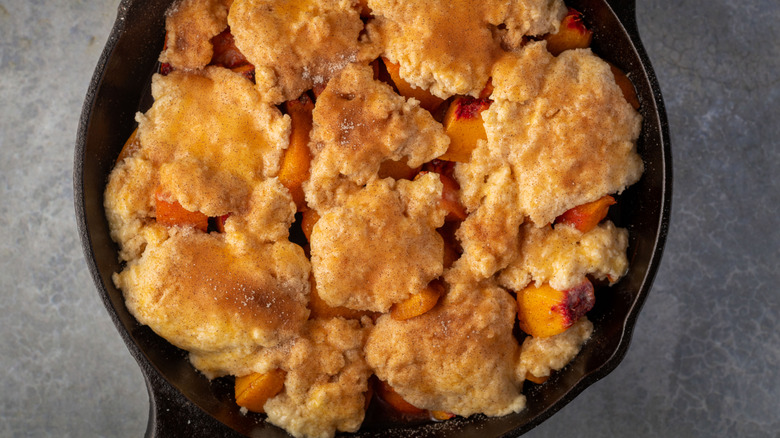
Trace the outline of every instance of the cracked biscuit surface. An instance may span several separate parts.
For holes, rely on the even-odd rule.
[[[166,46],[159,58],[160,62],[169,64],[176,69],[191,70],[203,68],[211,61],[213,54],[212,38],[221,32],[228,26],[227,17],[232,0],[185,0],[175,3],[166,15]]]
[[[220,67],[210,67],[194,72],[175,71],[166,76],[156,75],[152,83],[153,106],[144,114],[138,114],[138,146],[130,156],[120,161],[109,178],[104,200],[113,237],[120,245],[120,257],[129,263],[113,280],[123,291],[128,307],[137,319],[177,346],[190,351],[193,362],[209,377],[246,371],[245,357],[256,349],[275,345],[297,335],[307,317],[310,264],[300,247],[287,240],[289,226],[294,220],[295,207],[287,190],[274,178],[289,135],[289,119],[275,108],[261,101],[251,83],[241,76]],[[187,210],[211,216],[231,215],[223,234],[203,233],[187,227],[161,225],[157,220],[156,201],[163,198]]]
[[[389,315],[380,317],[366,344],[366,359],[379,379],[387,382],[408,402],[419,408],[449,412],[464,416],[480,412],[490,416],[498,416],[521,411],[525,406],[525,398],[520,392],[524,377],[517,374],[519,355],[518,345],[512,334],[515,317],[513,298],[505,291],[491,283],[452,285],[443,301],[432,310],[418,317],[398,322]]]
[[[549,376],[551,372],[559,370],[569,363],[580,351],[584,343],[593,334],[593,324],[585,317],[583,317],[561,334],[543,338],[530,336],[525,339],[521,348],[519,367],[519,372],[523,375],[527,372],[538,377],[544,377]]]
[[[282,153],[289,143],[290,121],[274,107],[262,101],[259,95],[245,78],[222,67],[208,67],[204,70],[193,73],[175,71],[166,76],[156,75],[152,83],[152,94],[155,100],[151,109],[144,114],[138,114],[138,134],[141,144],[139,156],[150,161],[160,172],[164,190],[190,211],[200,211],[209,216],[220,216],[234,211],[247,201],[253,184],[277,174]]]
[[[365,57],[358,39],[363,26],[355,0],[236,0],[231,8],[228,19],[237,46],[254,66],[258,90],[271,102],[277,103],[296,98],[303,92],[313,86],[325,83],[347,65]]]
[[[445,212],[437,206],[441,193],[441,181],[433,174],[428,174],[415,181],[385,179],[372,181],[364,188],[352,195],[345,204],[328,210],[315,225],[311,235],[311,256],[313,272],[320,297],[330,306],[382,312],[388,311],[390,306],[418,293],[432,280],[440,276],[443,270],[443,241],[435,229],[443,224]]]
[[[309,264],[303,252],[297,245],[285,241],[265,245],[249,253],[239,253],[225,243],[222,238],[190,230],[174,231],[169,238],[157,245],[149,246],[140,259],[130,262],[125,270],[115,276],[115,282],[124,292],[128,308],[140,322],[147,325],[176,346],[195,353],[218,352],[252,345],[273,346],[296,335],[301,329],[309,313],[307,307]]]
[[[391,87],[374,79],[372,70],[369,66],[350,65],[331,81],[319,97],[313,113],[313,127],[310,145],[313,155],[310,180],[304,184],[306,199],[310,206],[319,210],[344,202],[345,197],[378,176],[381,164],[386,161],[405,161],[412,169],[446,152],[449,141],[441,125],[415,101],[406,99],[394,93]]]
[[[559,224],[553,229],[549,227],[537,228],[530,225],[524,225],[519,250],[519,256],[510,263],[508,267],[499,274],[498,279],[501,284],[511,290],[520,291],[533,281],[538,286],[548,282],[555,290],[566,290],[575,286],[588,274],[600,280],[620,278],[626,272],[628,265],[626,250],[628,243],[628,231],[616,227],[610,221],[606,221],[587,233],[583,233],[571,226]]]
[[[283,428],[296,437],[314,437],[323,438],[332,437],[336,431],[355,432],[363,422],[370,370],[364,359],[363,348],[367,334],[371,326],[370,320],[362,324],[357,321],[340,318],[314,319],[308,323],[303,335],[294,342],[288,358],[282,367],[287,373],[283,392],[266,403],[265,408],[270,422]]]
[[[608,65],[587,50],[568,50],[556,58],[546,52],[544,42],[528,44],[519,54],[506,54],[494,69],[495,88],[492,94],[494,101],[482,115],[488,141],[479,141],[470,161],[456,165],[455,174],[461,188],[461,199],[472,215],[466,220],[459,234],[465,253],[457,268],[485,277],[503,269],[517,254],[517,228],[526,218],[538,228],[552,223],[555,218],[570,208],[593,201],[607,194],[618,193],[638,180],[643,170],[643,163],[636,151],[635,143],[640,131],[641,117],[626,101],[614,80]],[[505,220],[507,208],[516,210],[514,222]],[[497,192],[508,198],[495,203]]]
[[[557,0],[472,0],[434,1],[414,0],[403,2],[392,0],[369,0],[368,4],[377,20],[368,26],[369,35],[380,44],[388,58],[401,66],[400,76],[415,87],[426,89],[440,98],[447,98],[455,94],[477,95],[487,82],[493,64],[501,52],[502,39],[505,44],[519,47],[523,36],[540,34],[556,30],[565,12],[564,2]]]
[[[638,180],[643,170],[642,161],[636,151],[635,143],[641,127],[641,117],[628,103],[614,80],[608,64],[591,53],[589,49],[567,50],[549,62],[536,93],[519,93],[508,92],[499,84],[493,94],[505,94],[508,99],[497,99],[484,114],[488,148],[503,155],[511,165],[518,189],[519,210],[537,226],[549,224],[560,214],[575,206],[594,201],[607,194],[618,193]]]

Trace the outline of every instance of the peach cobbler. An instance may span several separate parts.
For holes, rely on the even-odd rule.
[[[542,383],[576,356],[594,329],[586,315],[598,297],[627,272],[628,233],[606,218],[616,196],[640,178],[644,166],[635,146],[641,123],[636,95],[625,74],[590,52],[591,35],[580,14],[556,0],[179,0],[168,10],[160,71],[152,78],[152,108],[135,116],[138,125],[116,162],[105,192],[105,210],[125,268],[113,277],[137,320],[189,354],[190,362],[207,377],[235,379],[235,403],[298,437],[327,437],[359,429],[371,404],[404,417],[437,421],[480,413],[496,417],[524,410],[523,382]]]

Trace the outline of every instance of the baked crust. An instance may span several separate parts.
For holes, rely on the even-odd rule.
[[[255,67],[255,75],[258,89],[265,99],[277,104],[287,100],[295,99],[304,91],[315,85],[324,84],[348,64],[365,58],[361,51],[359,35],[363,28],[356,2],[352,0],[236,0],[231,8],[228,18],[236,45]]]
[[[501,53],[502,43],[514,48],[519,47],[524,35],[535,35],[556,31],[566,9],[561,0],[472,0],[438,1],[415,0],[403,2],[392,0],[369,0],[368,4],[377,19],[368,25],[369,36],[383,48],[385,56],[401,66],[400,76],[414,86],[428,90],[437,97],[446,98],[456,94],[477,95],[484,88],[490,76],[492,65]]]
[[[523,290],[532,281],[538,286],[547,283],[556,290],[566,290],[578,285],[587,274],[597,279],[615,281],[624,275],[628,267],[626,252],[628,241],[628,230],[615,227],[612,222],[606,221],[587,233],[582,233],[573,227],[561,224],[551,227],[537,228],[529,224],[523,226],[518,255],[498,276],[498,280],[501,285],[515,291]]]
[[[512,168],[518,187],[519,209],[537,226],[544,226],[572,207],[594,201],[607,194],[618,193],[638,180],[643,170],[642,161],[636,151],[635,143],[641,129],[641,117],[626,101],[620,89],[616,84],[608,64],[592,54],[589,49],[567,50],[549,63],[537,95],[525,100],[512,100],[524,94],[504,91],[503,81],[497,84],[498,95],[507,95],[507,99],[498,98],[483,116],[490,149],[505,155]]]
[[[217,236],[184,229],[172,232],[170,237],[156,245],[149,245],[140,259],[130,262],[125,270],[113,277],[116,283],[124,292],[128,308],[140,322],[147,325],[174,345],[195,353],[217,352],[249,346],[274,346],[298,334],[308,317],[309,265],[301,247],[285,241],[265,245],[249,253],[238,253]]]
[[[561,334],[543,338],[529,336],[523,342],[520,355],[519,373],[523,375],[527,372],[537,377],[547,377],[553,372],[561,369],[574,359],[581,349],[583,344],[589,339],[593,331],[593,324],[585,317],[583,317]]]
[[[520,392],[525,375],[518,376],[519,347],[512,333],[515,318],[514,301],[507,292],[489,282],[479,284],[453,284],[440,305],[423,315],[403,321],[394,320],[389,314],[380,317],[366,344],[366,360],[380,379],[389,383],[406,401],[422,409],[438,410],[464,416],[481,413],[491,416],[498,416],[521,411],[525,406],[525,398]]]
[[[290,351],[289,357],[283,367],[287,372],[284,391],[266,403],[265,408],[270,422],[283,428],[296,437],[332,437],[336,431],[356,432],[362,423],[365,413],[366,393],[371,372],[364,359],[363,350],[366,336],[371,326],[369,321],[364,321],[365,326],[355,320],[334,318],[325,320],[317,319],[308,322],[304,335],[296,340]]]
[[[390,86],[374,79],[372,69],[364,65],[351,64],[329,83],[318,99],[313,114],[314,126],[311,135],[310,149],[313,155],[310,180],[303,185],[309,207],[320,210],[344,203],[347,196],[378,176],[381,164],[387,160],[398,161],[405,160],[411,168],[417,167],[446,152],[449,141],[441,125],[413,99],[407,100],[395,93]]]
[[[440,276],[443,270],[443,241],[435,229],[443,224],[445,212],[438,207],[438,200],[441,196],[441,181],[433,174],[428,174],[413,182],[404,180],[375,180],[349,198],[345,204],[328,210],[315,225],[311,235],[311,253],[312,267],[319,295],[331,307],[343,306],[351,309],[387,312],[392,305],[420,292],[430,281]]]
[[[182,0],[173,4],[166,14],[166,47],[162,52],[159,59],[161,63],[167,63],[176,69],[187,70],[193,70],[203,68],[211,61],[213,54],[213,46],[210,40],[228,27],[227,18],[228,12],[233,0]]]
[[[192,359],[208,377],[243,373],[258,366],[248,364],[261,348],[276,345],[297,336],[308,316],[310,263],[300,247],[287,241],[289,227],[294,220],[295,206],[287,190],[274,177],[289,136],[289,119],[269,104],[262,102],[249,80],[222,67],[209,67],[195,72],[174,71],[167,76],[155,75],[152,86],[154,105],[144,114],[137,114],[139,146],[132,155],[119,162],[109,178],[104,199],[113,238],[121,245],[120,258],[128,262],[126,269],[114,276],[115,283],[123,290],[129,310],[142,322],[177,346],[190,351]],[[181,227],[167,227],[156,222],[155,198],[163,196],[167,202],[178,202],[183,208],[212,216],[231,215],[223,234],[207,234]]]
[[[526,218],[537,227],[547,226],[566,210],[598,199],[608,194],[618,193],[638,180],[643,170],[643,163],[636,151],[635,142],[639,134],[641,117],[626,101],[614,80],[608,65],[587,50],[569,50],[555,58],[544,50],[545,42],[528,44],[519,54],[507,54],[494,68],[495,87],[491,97],[495,100],[482,115],[488,141],[479,141],[470,161],[456,165],[455,174],[461,188],[461,198],[470,213],[458,235],[464,249],[464,256],[456,265],[456,269],[485,278],[504,268],[517,254],[517,228]],[[514,210],[515,221],[505,219],[508,210]],[[523,74],[512,75],[515,70]]]

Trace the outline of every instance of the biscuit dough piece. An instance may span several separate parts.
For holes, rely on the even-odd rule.
[[[157,224],[152,220],[155,210],[154,192],[158,184],[157,172],[149,161],[136,156],[131,156],[118,163],[110,175],[104,196],[104,205],[112,239],[120,246],[119,260],[129,261],[139,258],[149,241],[159,241],[167,239],[167,228]]]
[[[356,0],[235,0],[228,17],[236,45],[254,66],[257,86],[266,99],[277,104],[287,100],[295,99],[304,91],[316,84],[325,83],[348,64],[362,59],[358,38],[363,27]]]
[[[493,66],[492,75],[493,92],[490,97],[494,100],[501,100],[522,103],[534,98],[540,94],[544,85],[545,74],[555,57],[546,50],[546,42],[530,42],[520,51],[504,53]]]
[[[227,243],[235,247],[251,252],[253,247],[285,239],[289,236],[289,229],[295,218],[296,207],[288,190],[281,184],[276,177],[256,184],[245,207],[232,213],[225,222],[225,236]]]
[[[516,313],[514,300],[505,290],[486,282],[479,284],[453,284],[442,302],[425,314],[403,321],[396,321],[386,314],[380,317],[365,346],[366,359],[378,378],[389,383],[404,399],[418,408],[450,412],[463,417],[482,412],[489,416],[499,416],[522,410],[525,406],[525,398],[520,392],[524,375],[518,375],[519,346],[512,333]]]
[[[463,193],[464,200],[470,197],[479,199],[478,203],[474,201],[463,203],[468,207],[470,206],[471,213],[457,230],[456,236],[461,242],[463,253],[446,276],[448,282],[465,281],[469,278],[485,279],[507,266],[517,253],[517,240],[520,226],[523,220],[522,215],[518,214],[517,199],[517,188],[512,177],[511,168],[505,163],[489,167],[494,169],[490,174],[484,176],[484,184],[480,185],[481,193],[477,194]],[[484,153],[487,149],[483,147],[473,152],[472,162],[477,163],[484,159],[491,159]]]
[[[251,83],[241,76],[221,67],[209,67],[202,71],[190,73],[175,71],[166,76],[155,75],[152,84],[152,92],[155,102],[148,112],[135,116],[139,123],[138,134],[141,143],[140,156],[150,161],[159,171],[162,190],[189,211],[199,211],[209,216],[220,216],[244,208],[255,183],[276,175],[283,150],[289,145],[290,120],[271,105],[263,102]]]
[[[521,350],[519,367],[521,376],[528,372],[538,377],[550,376],[551,371],[560,370],[570,362],[579,352],[582,346],[590,337],[593,331],[593,324],[585,317],[583,317],[562,333],[549,337],[540,338],[528,337],[524,340]]]
[[[517,292],[524,288],[532,281],[539,285],[547,283],[556,290],[567,290],[579,284],[586,275],[591,275],[598,279],[609,279],[612,284],[626,273],[628,266],[626,252],[628,241],[628,233],[625,229],[617,228],[610,221],[606,221],[587,233],[583,233],[571,226],[559,224],[554,227],[537,228],[528,224],[523,227],[520,242],[519,255],[499,276],[499,284]]]
[[[386,179],[373,181],[349,198],[345,205],[328,210],[314,226],[311,236],[311,254],[312,268],[320,297],[331,307],[345,306],[352,309],[387,312],[392,304],[402,301],[419,292],[432,280],[440,276],[443,269],[443,240],[436,230],[444,221],[445,212],[439,205],[442,187],[440,179],[433,173],[427,174],[415,181]]]
[[[179,0],[166,12],[166,48],[162,52],[159,59],[161,63],[168,63],[176,69],[191,70],[203,68],[211,61],[213,54],[213,46],[210,40],[227,28],[227,21],[228,13],[232,0]]]
[[[644,167],[634,145],[640,131],[641,117],[625,100],[610,71],[609,66],[586,49],[567,51],[556,58],[546,52],[544,42],[527,44],[520,53],[506,54],[494,65],[494,103],[482,113],[488,141],[479,141],[469,162],[456,165],[454,174],[461,188],[461,200],[471,214],[457,233],[465,252],[449,276],[454,277],[465,272],[484,278],[504,268],[517,254],[517,228],[526,216],[537,228],[547,225],[567,209],[598,199],[606,194],[619,192],[639,179]]]
[[[174,230],[168,239],[155,246],[148,246],[141,258],[128,264],[126,269],[114,276],[115,283],[123,290],[128,308],[138,320],[175,345],[196,354],[205,354],[257,346],[268,347],[274,346],[299,334],[309,314],[307,307],[309,288],[309,263],[300,247],[287,241],[257,247],[250,254],[233,250],[219,234],[206,234],[188,229]]]
[[[318,210],[342,203],[345,196],[377,177],[382,162],[389,160],[397,161],[405,159],[410,167],[417,167],[445,153],[450,141],[442,127],[416,100],[406,100],[394,92],[389,85],[374,80],[371,67],[352,64],[331,80],[318,99],[313,114],[313,126],[310,145],[313,155],[310,180],[303,185],[308,205]]]
[[[336,431],[351,432],[357,431],[364,419],[365,393],[368,389],[368,379],[371,373],[363,358],[363,348],[368,328],[363,328],[358,321],[339,318],[326,320],[317,319],[309,322],[304,336],[296,340],[290,351],[288,362],[282,367],[287,371],[284,390],[280,394],[266,402],[264,409],[268,415],[268,421],[283,428],[295,437],[332,438]]]
[[[506,2],[498,2],[493,10],[497,16],[494,20],[500,19],[507,29],[502,34],[502,44],[510,49],[516,50],[522,46],[524,36],[535,36],[558,32],[562,20],[567,12],[567,8],[562,0],[515,0]]]
[[[455,94],[468,94],[476,96],[488,81],[492,65],[501,51],[501,42],[518,48],[523,35],[536,35],[557,30],[560,21],[565,14],[566,9],[561,0],[440,0],[436,1],[418,0],[403,2],[391,0],[369,0],[368,4],[377,19],[367,27],[370,37],[384,47],[386,56],[393,62],[401,64],[400,76],[414,86],[426,89],[438,97],[447,98]],[[505,30],[498,30],[500,24]]]
[[[497,100],[483,114],[489,149],[508,158],[518,189],[518,204],[520,211],[539,227],[551,223],[556,217],[572,207],[594,201],[607,194],[619,192],[639,179],[643,170],[642,160],[636,151],[635,143],[640,131],[641,117],[626,101],[614,80],[608,64],[591,53],[589,49],[567,51],[549,62],[540,87],[531,86],[524,92],[505,89],[512,83],[505,79],[499,80],[494,95],[509,97]],[[539,78],[515,76],[515,81],[537,82]],[[527,68],[522,71],[543,73],[537,68]],[[474,182],[464,181],[462,185]]]

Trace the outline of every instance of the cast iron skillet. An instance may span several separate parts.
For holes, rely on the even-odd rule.
[[[83,108],[75,151],[74,174],[74,196],[79,229],[87,262],[99,293],[120,334],[145,375],[150,399],[150,411],[146,437],[215,436],[289,437],[284,431],[264,422],[260,416],[240,414],[232,398],[232,386],[229,380],[220,379],[210,382],[190,365],[185,354],[136,321],[126,308],[121,292],[112,284],[111,275],[121,268],[117,258],[117,247],[110,237],[103,206],[103,193],[107,177],[124,142],[135,127],[134,113],[147,110],[150,103],[149,87],[164,37],[164,12],[173,0],[122,0],[115,25],[96,68]],[[611,372],[625,356],[638,314],[646,298],[659,264],[667,232],[671,198],[671,160],[667,120],[658,84],[640,40],[636,26],[634,0],[570,0],[567,4],[583,12],[589,27],[594,30],[593,51],[627,72],[635,85],[640,99],[644,126],[637,147],[645,162],[645,173],[639,182],[624,192],[610,214],[611,219],[630,230],[629,256],[630,272],[616,286],[597,295],[597,305],[588,315],[596,327],[593,336],[570,366],[553,375],[543,386],[526,385],[527,409],[520,413],[498,418],[479,416],[414,427],[417,437],[494,437],[517,436],[533,428],[559,410],[587,387]],[[393,435],[408,436],[411,426],[390,425],[368,417],[366,423],[357,436],[370,437]]]

